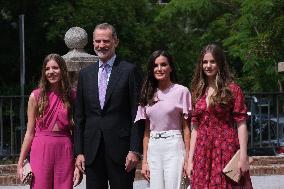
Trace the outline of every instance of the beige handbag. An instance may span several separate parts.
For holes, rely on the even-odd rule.
[[[238,183],[240,180],[241,176],[238,172],[238,163],[240,156],[240,151],[239,149],[227,164],[223,170],[223,173],[228,177],[234,181]],[[251,163],[253,159],[250,156],[249,161],[249,163]]]
[[[23,181],[21,181],[25,184],[26,184],[30,185],[32,181],[33,177],[33,174],[29,161],[26,159],[23,164]]]

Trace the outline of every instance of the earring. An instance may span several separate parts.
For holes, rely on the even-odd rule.
[[[219,80],[221,77],[221,73],[219,69],[216,75],[216,80]]]
[[[217,75],[218,76],[220,77],[221,73],[220,74],[220,70],[218,70]]]
[[[218,84],[220,81],[220,77],[221,79],[220,74],[221,76],[220,71],[221,70],[219,70],[216,75],[215,84],[217,88],[218,91]]]

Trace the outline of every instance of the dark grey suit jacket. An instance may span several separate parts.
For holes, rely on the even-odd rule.
[[[121,61],[116,57],[107,87],[104,109],[101,109],[99,101],[98,86],[98,74],[99,64],[97,63],[81,70],[79,74],[76,102],[75,105],[75,118],[74,147],[75,155],[82,154],[86,155],[85,156],[87,166],[94,161],[102,136],[104,142],[105,152],[109,154],[112,159],[118,163],[125,164],[125,159],[129,151],[142,152],[143,128],[133,124],[136,115],[138,103],[138,98],[140,90],[141,78],[136,66],[125,61]]]

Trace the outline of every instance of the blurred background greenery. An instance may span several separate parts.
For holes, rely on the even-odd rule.
[[[1,40],[0,51],[0,95],[13,94],[20,94],[20,55],[18,18],[20,14],[25,14],[26,81],[25,94],[29,94],[32,88],[36,86],[39,79],[41,66],[44,57],[48,54],[54,52],[63,55],[67,53],[68,49],[64,42],[64,35],[70,27],[78,26],[83,28],[88,32],[89,40],[86,50],[89,54],[94,54],[92,44],[92,33],[96,23],[109,22],[117,28],[120,41],[118,53],[122,57],[139,65],[144,69],[148,58],[152,51],[161,48],[168,50],[173,56],[177,66],[179,82],[188,87],[200,52],[203,46],[209,43],[217,43],[225,49],[232,70],[238,82],[246,92],[267,91],[280,91],[280,85],[284,80],[284,73],[277,73],[277,63],[284,60],[284,0],[169,0],[162,4],[155,0],[26,0],[11,0],[7,1],[1,0],[0,5],[0,36]]]

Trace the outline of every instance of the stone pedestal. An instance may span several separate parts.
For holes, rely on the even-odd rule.
[[[278,66],[277,70],[280,74],[280,71],[283,75],[284,71],[284,62],[278,62]],[[278,80],[279,90],[281,92],[283,92],[283,81]],[[284,106],[282,103],[282,112],[284,112]]]
[[[85,47],[88,41],[88,36],[85,30],[79,27],[72,27],[66,32],[64,40],[66,45],[70,49],[68,53],[62,56],[66,62],[67,67],[71,81],[73,87],[76,88],[78,79],[78,74],[81,69],[88,66],[88,65],[96,63],[98,61],[98,57],[94,55],[89,54],[84,51],[84,47]]]
[[[279,62],[278,65],[278,72],[284,72],[284,62]]]

